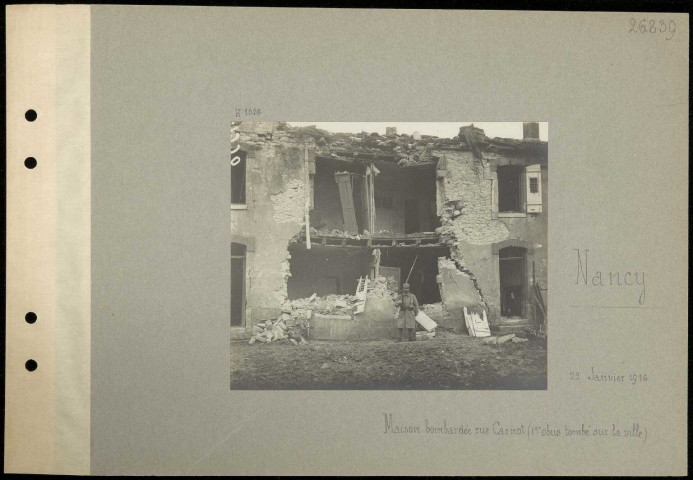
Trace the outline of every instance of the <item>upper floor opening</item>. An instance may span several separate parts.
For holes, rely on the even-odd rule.
[[[321,157],[316,163],[314,182],[314,207],[311,213],[311,226],[318,230],[340,231],[353,235],[366,233],[400,235],[435,231],[440,225],[436,204],[436,176],[435,163],[403,167],[391,162],[379,161],[366,164],[352,163]]]

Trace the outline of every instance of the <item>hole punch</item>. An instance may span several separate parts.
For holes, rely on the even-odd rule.
[[[28,312],[25,316],[25,321],[30,324],[34,324],[37,320],[37,315],[33,312]]]
[[[24,160],[24,164],[26,168],[31,169],[35,168],[37,165],[37,160],[33,157],[28,157]]]
[[[37,116],[38,116],[36,111],[32,109],[30,109],[25,112],[25,119],[30,122],[34,122],[37,118]]]
[[[25,368],[30,372],[32,372],[36,370],[38,366],[37,362],[34,360],[32,359],[28,359],[25,364]]]

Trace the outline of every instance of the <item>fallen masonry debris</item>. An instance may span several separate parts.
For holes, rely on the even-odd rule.
[[[483,344],[492,345],[501,345],[511,343],[517,344],[520,343],[525,343],[530,341],[526,338],[519,337],[514,334],[506,334],[508,335],[486,337],[482,341]]]
[[[252,335],[248,344],[267,343],[285,340],[295,345],[306,343],[310,336],[310,320],[324,318],[349,320],[363,311],[367,299],[390,298],[394,306],[392,314],[393,323],[399,314],[398,303],[400,299],[400,295],[397,290],[397,281],[392,277],[379,276],[374,280],[369,282],[367,277],[360,278],[355,295],[344,295],[332,294],[321,297],[314,293],[309,297],[290,300],[286,300],[282,306],[282,312],[275,320],[265,320],[253,326]],[[438,323],[427,315],[427,311],[438,318],[443,318],[446,313],[441,303],[436,304],[423,305],[415,318],[417,325],[416,340],[430,340],[435,337]]]
[[[282,311],[293,316],[300,316],[296,312],[308,310],[317,313],[329,315],[349,315],[353,314],[356,307],[360,300],[357,296],[345,294],[343,295],[331,294],[322,297],[312,296],[309,298],[304,298],[291,300],[287,300],[282,307]]]
[[[259,323],[253,327],[253,336],[249,339],[249,344],[253,344],[257,342],[264,343],[269,343],[275,341],[287,340],[295,345],[307,343],[304,335],[306,335],[309,327],[308,319],[299,319],[283,313],[275,320],[268,320]]]
[[[435,337],[436,333],[435,331],[430,331],[432,332],[416,332],[416,341],[420,341],[431,340]]]
[[[392,277],[379,276],[371,283],[372,289],[370,287],[366,298],[372,298],[376,297],[381,298],[388,296],[390,296],[395,304],[396,304],[399,298],[399,295],[397,291],[397,281]]]

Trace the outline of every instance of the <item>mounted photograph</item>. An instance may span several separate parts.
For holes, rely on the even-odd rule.
[[[536,122],[232,122],[230,128],[231,234],[230,389],[291,390],[543,390],[547,388],[548,258],[548,123]]]

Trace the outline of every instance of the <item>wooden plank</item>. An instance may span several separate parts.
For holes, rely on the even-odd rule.
[[[337,172],[335,175],[335,179],[338,185],[341,205],[345,224],[344,223],[344,228],[347,232],[354,233],[358,233],[358,228],[356,220],[353,196],[353,190],[351,182],[351,174],[347,172]]]
[[[427,332],[431,332],[433,330],[437,327],[437,323],[429,317],[421,310],[418,311],[420,312],[416,315],[415,319]]]
[[[487,337],[491,335],[490,329],[488,324],[485,309],[483,312],[483,320],[478,313],[474,313],[472,316],[474,323],[474,329],[476,337]]]
[[[361,194],[361,216],[363,220],[363,228],[368,231],[372,233],[373,230],[369,224],[370,213],[369,198],[369,193],[368,170],[366,167],[365,173],[362,179],[360,192]]]
[[[368,167],[370,173],[369,178],[369,187],[368,192],[369,196],[368,200],[369,204],[369,231],[373,232],[375,228],[376,210],[375,206],[374,191],[374,185],[375,173],[373,164],[370,164]]]
[[[463,309],[465,322],[469,335],[473,337],[476,336],[474,330],[474,325],[472,320],[471,315],[467,310],[467,309],[466,305]]]

